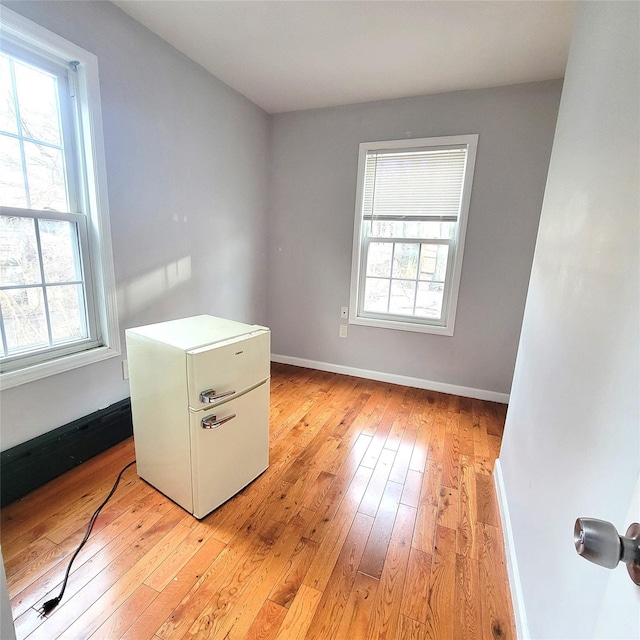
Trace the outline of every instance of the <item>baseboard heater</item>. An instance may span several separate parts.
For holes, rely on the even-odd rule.
[[[128,398],[5,451],[0,454],[0,505],[4,506],[24,496],[31,491],[109,448],[133,434],[130,399]]]

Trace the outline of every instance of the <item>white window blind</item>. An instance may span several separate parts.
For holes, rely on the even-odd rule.
[[[457,220],[459,214],[467,153],[466,147],[453,149],[421,150],[400,153],[372,151],[367,153],[366,161],[363,212],[364,218],[394,219],[399,218],[433,220]]]

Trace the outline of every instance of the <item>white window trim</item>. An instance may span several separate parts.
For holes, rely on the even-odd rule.
[[[0,389],[6,389],[117,356],[121,353],[116,297],[116,291],[111,242],[102,120],[97,57],[54,33],[4,7],[1,18],[2,33],[17,37],[25,46],[31,45],[36,49],[54,57],[78,61],[76,80],[82,108],[78,115],[80,124],[78,135],[79,144],[83,146],[86,172],[87,227],[91,257],[90,270],[94,291],[97,298],[97,321],[100,328],[101,346],[0,374]]]
[[[360,143],[359,149],[351,277],[349,324],[359,325],[449,336],[453,337],[461,276],[469,208],[472,188],[478,138],[477,134]],[[367,152],[377,150],[397,150],[415,147],[449,146],[467,145],[467,160],[458,225],[458,233],[448,296],[447,312],[442,325],[413,322],[409,316],[406,320],[386,319],[365,317],[359,314],[360,279],[362,256],[362,216],[365,168]]]

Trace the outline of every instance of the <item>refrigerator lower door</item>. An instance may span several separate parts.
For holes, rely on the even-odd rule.
[[[268,468],[269,434],[269,381],[236,398],[209,410],[190,412],[193,501],[193,515],[198,519],[202,518],[234,495]]]

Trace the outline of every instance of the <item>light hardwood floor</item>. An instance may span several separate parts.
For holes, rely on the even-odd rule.
[[[97,520],[94,531],[76,560],[63,600],[48,618],[39,617],[38,607],[58,593],[67,563],[83,535],[89,517],[106,496],[120,469],[135,456],[130,438],[2,510],[1,541],[18,638],[36,639],[73,638],[144,640],[199,638],[222,640],[365,640],[383,638],[390,640],[458,640],[515,638],[492,470],[500,445],[506,406],[285,365],[272,365],[270,468],[251,485],[200,522],[137,477],[134,467],[127,470],[118,489]]]

